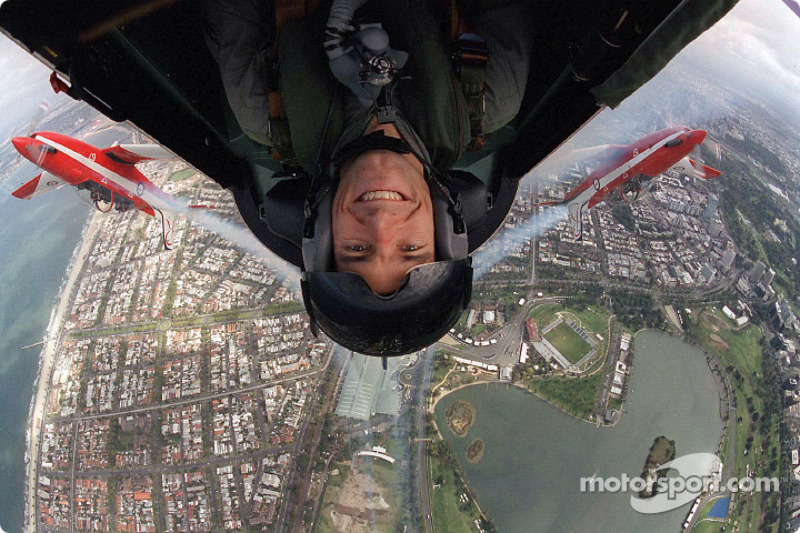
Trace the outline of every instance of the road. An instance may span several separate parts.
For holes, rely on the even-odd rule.
[[[342,374],[343,368],[335,364],[334,352],[339,348],[332,343],[321,369],[323,378],[319,381],[308,401],[308,407],[302,416],[300,425],[291,454],[293,461],[285,477],[281,493],[281,502],[275,531],[291,532],[300,531],[303,525],[303,512],[309,491],[313,469],[319,452],[319,445],[325,417],[331,411],[330,406],[336,395],[339,380]],[[308,460],[303,470],[300,466],[299,459],[304,455]],[[290,491],[294,493],[294,500],[290,501]],[[319,403],[319,409],[314,407]]]
[[[532,308],[538,305],[550,303],[562,303],[565,297],[545,297],[541,298],[529,299],[518,312],[516,317],[513,321],[508,323],[496,333],[488,338],[497,339],[497,343],[488,346],[480,347],[472,345],[462,344],[458,347],[459,354],[467,358],[501,366],[514,366],[519,360],[523,331],[523,324]]]
[[[585,280],[573,279],[559,280],[549,279],[544,281],[557,285],[568,291],[571,286],[598,285],[606,289],[619,289],[629,292],[644,293],[663,298],[674,298],[689,301],[700,301],[706,303],[712,298],[719,296],[726,291],[732,289],[732,283],[728,279],[718,284],[703,290],[689,289],[669,289],[646,286],[628,282],[607,280]],[[510,285],[518,286],[522,289],[530,287],[528,280],[518,280],[488,281],[478,280],[473,283],[474,288],[481,287],[484,291],[486,288],[497,287],[504,288]]]
[[[419,385],[416,390],[417,400],[417,406],[416,427],[414,433],[417,437],[417,455],[420,467],[417,471],[418,483],[420,490],[420,507],[425,533],[434,533],[430,501],[430,484],[429,467],[427,459],[427,441],[423,440],[425,436],[425,428],[427,408],[428,391],[431,385],[432,363],[435,348],[430,347],[425,350],[425,355],[419,359],[417,364],[421,366],[422,375],[418,379]]]
[[[294,381],[315,376],[325,370],[323,365],[322,367],[303,372],[294,373],[278,380],[257,383],[249,386],[212,393],[191,396],[179,400],[153,404],[141,407],[118,410],[111,410],[100,413],[75,417],[54,417],[48,418],[48,422],[78,422],[88,420],[140,413],[151,411],[157,411],[166,408],[172,408],[183,405],[203,402],[226,396],[236,395],[269,387],[289,381]]]
[[[733,391],[727,371],[719,365],[719,362],[712,355],[709,364],[712,371],[718,374],[725,388],[725,393],[727,396],[728,417],[725,431],[727,431],[727,450],[724,450],[725,456],[721,488],[729,481],[734,473],[735,459],[735,449],[737,430],[735,397]],[[698,509],[701,509],[711,500],[731,495],[726,491],[705,494]],[[699,521],[699,511],[695,515],[685,531],[691,531]],[[724,400],[720,398],[721,403]]]
[[[620,340],[622,332],[621,328],[614,324],[613,319],[609,319],[609,331],[610,335],[608,349],[608,354],[610,354],[610,358],[606,363],[606,368],[609,370],[604,377],[601,387],[598,401],[596,405],[601,412],[607,408],[610,392],[613,382],[615,372],[613,370],[616,366],[620,353]]]

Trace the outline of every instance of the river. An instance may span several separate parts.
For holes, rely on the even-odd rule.
[[[580,493],[580,478],[585,477],[639,476],[653,439],[661,435],[676,441],[677,456],[698,452],[716,452],[723,426],[719,416],[719,399],[713,378],[702,352],[677,338],[658,331],[643,331],[636,336],[634,362],[625,412],[615,428],[599,428],[564,413],[525,391],[499,384],[473,386],[453,393],[439,402],[436,409],[437,423],[455,449],[470,485],[477,495],[477,501],[502,533],[561,532],[568,531],[630,533],[677,532],[688,511],[689,504],[669,512],[652,515],[639,514],[630,507],[628,493]],[[447,427],[443,412],[456,398],[472,402],[476,409],[475,421],[466,438],[457,438]],[[475,437],[485,440],[485,452],[481,461],[471,466],[465,459],[465,448]]]

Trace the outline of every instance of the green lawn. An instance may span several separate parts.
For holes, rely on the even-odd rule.
[[[591,346],[564,321],[557,326],[544,336],[570,363],[577,363],[591,350]]]
[[[477,324],[473,325],[468,334],[472,337],[476,337],[480,334],[487,329],[487,326],[483,324]]]
[[[456,364],[456,362],[450,359],[446,359],[442,360],[434,360],[433,373],[431,380],[432,385],[438,385],[445,377]]]
[[[588,377],[574,378],[559,376],[545,377],[532,380],[528,386],[530,390],[559,407],[576,416],[586,418],[596,410],[596,402],[598,393],[601,386],[603,377],[600,372]]]
[[[595,347],[596,353],[591,360],[586,362],[583,371],[589,371],[598,363],[602,364],[608,351],[609,334],[608,327],[608,322],[612,315],[609,310],[594,306],[589,306],[584,310],[578,311],[571,307],[567,312],[572,316],[573,320],[577,319],[579,324],[588,332],[597,343]],[[601,336],[602,340],[597,337],[597,333]]]
[[[691,531],[693,533],[722,533],[724,524],[719,522],[705,521],[697,524],[695,526]]]
[[[458,499],[463,492],[460,481],[453,470],[446,465],[440,458],[436,458],[429,455],[429,462],[431,470],[431,485],[438,485],[437,481],[441,481],[440,486],[430,489],[431,513],[435,531],[458,533],[475,532],[474,520],[480,516],[472,500],[466,505]]]
[[[728,331],[722,330],[716,333],[729,345],[729,353],[725,354],[727,359],[733,365],[741,371],[746,373],[754,378],[760,376],[762,351],[759,341],[761,337],[761,332],[758,327],[752,325],[739,332]]]
[[[608,410],[609,409],[613,409],[618,411],[622,409],[623,404],[623,400],[613,397],[609,397],[607,405]]]
[[[590,306],[586,309],[580,310],[573,308],[566,308],[559,304],[544,304],[533,307],[528,316],[536,320],[539,331],[544,329],[559,317],[556,313],[563,313],[573,319],[598,341],[598,352],[604,354],[608,335],[608,321],[611,315],[609,311],[600,307]],[[576,362],[589,351],[588,347],[574,361],[568,353],[562,352],[570,362]],[[562,336],[569,338],[570,334],[562,330]],[[575,334],[575,338],[585,344],[579,335]],[[547,339],[553,344],[553,341],[548,333]],[[599,334],[603,337],[602,341],[594,334]],[[571,351],[566,346],[564,350]]]
[[[543,304],[534,307],[529,313],[528,317],[536,319],[538,330],[543,329],[557,318],[556,313],[564,308],[559,304]]]
[[[592,333],[598,333],[605,338],[607,335],[608,325],[608,321],[610,314],[608,310],[592,306],[590,306],[587,310],[579,311],[572,309],[567,310],[578,318],[583,328]]]
[[[338,474],[334,475],[329,474],[320,505],[320,512],[315,526],[314,531],[318,533],[324,533],[336,531],[330,517],[330,511],[335,508],[335,503],[338,499],[341,488],[350,475],[351,467],[340,463],[335,463],[331,466],[331,470],[339,470]]]
[[[761,433],[761,420],[756,421],[755,416],[762,416],[765,411],[765,401],[763,397],[762,349],[760,345],[761,331],[755,326],[751,325],[738,332],[719,327],[711,321],[704,319],[700,316],[692,325],[693,333],[700,342],[716,355],[724,368],[732,367],[730,379],[737,406],[735,417],[730,423],[735,424],[736,438],[734,445],[734,459],[733,476],[745,477],[748,465],[751,469],[751,475],[757,477],[778,475],[769,468],[772,449],[780,450],[778,416],[772,415],[765,433]],[[738,521],[741,525],[750,523],[755,530],[765,511],[777,506],[777,494],[759,493],[746,497],[740,497],[731,509],[730,522]],[[746,456],[745,452],[748,437],[752,437],[752,443]],[[767,531],[777,531],[778,524],[774,523]],[[719,531],[719,529],[696,529],[693,531]],[[728,443],[724,442],[722,450],[727,450]]]
[[[759,343],[762,334],[759,328],[752,324],[738,332],[730,329],[720,328],[714,332],[711,323],[703,322],[700,335],[702,342],[727,365],[731,365],[742,373],[748,380],[760,379],[761,371],[762,348]],[[720,338],[728,347],[721,346],[712,338],[712,334]]]
[[[181,181],[189,178],[197,173],[197,171],[191,168],[186,169],[182,170],[175,173],[170,176],[170,181]]]
[[[718,319],[723,323],[730,328],[736,328],[737,324],[732,320],[725,315],[721,309],[716,306],[708,310],[712,315]]]

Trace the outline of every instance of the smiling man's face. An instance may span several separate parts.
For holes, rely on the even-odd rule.
[[[379,294],[391,294],[397,289],[408,271],[418,265],[435,261],[433,213],[430,191],[425,181],[421,163],[412,154],[399,154],[385,150],[373,150],[362,154],[341,166],[339,185],[333,201],[332,222],[335,263],[337,271],[355,272],[364,278],[372,290]]]

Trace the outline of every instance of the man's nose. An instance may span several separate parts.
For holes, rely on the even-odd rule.
[[[378,243],[383,244],[391,240],[399,225],[402,218],[397,211],[389,209],[375,209],[366,214],[364,219],[364,223],[368,228],[374,239]]]

